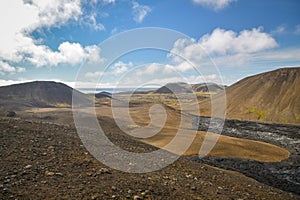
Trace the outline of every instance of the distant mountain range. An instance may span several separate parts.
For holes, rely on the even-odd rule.
[[[213,83],[208,83],[192,84],[188,84],[183,82],[179,82],[177,83],[169,83],[156,90],[154,93],[160,94],[179,93],[184,93],[203,92],[217,92],[223,90],[224,90],[224,86]]]
[[[191,85],[186,83],[170,83],[156,90],[151,92],[157,94],[168,94],[173,92],[180,93],[203,92],[215,92],[216,103],[220,99],[223,92],[226,91],[227,103],[227,117],[235,119],[254,120],[281,123],[292,123],[300,124],[300,68],[284,68],[256,75],[245,78],[228,87],[212,83]],[[34,81],[36,82],[25,83],[0,87],[0,110],[16,110],[31,107],[70,107],[72,103],[73,90],[81,103],[92,101],[92,96],[87,94],[82,93],[64,84],[50,81]],[[210,115],[210,100],[206,99],[199,102],[201,110],[201,115]],[[107,92],[102,92],[95,95],[96,99],[106,97],[111,98],[111,94]],[[214,109],[218,109],[219,104],[214,105]],[[141,92],[143,95],[145,92]]]

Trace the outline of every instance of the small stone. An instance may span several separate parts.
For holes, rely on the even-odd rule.
[[[111,189],[114,191],[118,189],[114,186],[111,187]]]
[[[191,178],[193,176],[190,174],[186,174],[186,176],[185,174],[186,178]]]
[[[9,183],[10,181],[10,179],[7,179],[3,182],[5,183]]]
[[[133,191],[129,189],[128,192],[130,194],[134,193],[133,192]]]
[[[134,195],[133,199],[136,200],[143,200],[143,198],[137,195]]]
[[[109,169],[105,168],[102,168],[98,171],[102,174],[112,174],[112,173]]]
[[[51,150],[56,148],[53,146],[49,146],[48,149],[52,149]]]
[[[25,169],[29,169],[33,166],[31,165],[27,165],[23,168]]]
[[[45,174],[47,176],[52,176],[56,174],[53,172],[46,171]]]
[[[91,199],[94,200],[98,198],[99,196],[96,194],[95,194],[91,196]]]
[[[8,117],[16,117],[16,113],[13,111],[8,111],[6,115]]]
[[[145,190],[145,193],[148,194],[149,194],[150,191],[149,190]]]
[[[86,176],[92,176],[93,173],[89,172],[85,173],[88,175]]]

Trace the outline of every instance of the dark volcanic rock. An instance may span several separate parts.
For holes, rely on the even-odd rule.
[[[249,139],[257,141],[261,141],[269,143],[288,149],[291,154],[289,158],[280,162],[272,163],[266,163],[250,160],[234,158],[223,158],[207,157],[200,159],[197,157],[191,157],[192,160],[196,160],[200,162],[230,170],[238,171],[261,182],[280,189],[300,194],[300,130],[300,126],[280,124],[274,124],[262,123],[253,121],[233,120],[228,119],[224,120],[216,118],[204,117],[195,117],[193,127],[199,130],[214,132],[233,137]],[[222,126],[223,122],[225,126]]]
[[[7,111],[6,114],[7,117],[16,117],[16,112],[12,111]]]

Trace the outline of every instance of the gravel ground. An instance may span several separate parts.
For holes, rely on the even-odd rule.
[[[89,154],[82,144],[73,126],[66,126],[46,123],[4,118],[0,118],[0,151],[1,155],[0,174],[0,199],[259,199],[300,199],[300,197],[263,184],[237,173],[218,169],[182,158],[164,169],[150,173],[138,174],[127,173],[108,168]],[[147,152],[155,150],[156,148],[134,140],[122,134],[110,119],[103,117],[99,119],[110,140],[124,149],[136,152]]]

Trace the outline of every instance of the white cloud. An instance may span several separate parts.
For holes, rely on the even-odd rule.
[[[32,81],[18,80],[8,80],[0,79],[0,86],[4,86],[16,84],[27,82],[31,82]]]
[[[194,69],[194,66],[190,63],[186,61],[183,61],[178,64],[172,67],[175,69],[181,72],[184,72]]]
[[[300,24],[298,25],[296,25],[295,28],[295,34],[300,34]]]
[[[115,86],[114,84],[108,83],[98,83],[94,81],[87,81],[83,82],[79,81],[73,82],[75,81],[64,81],[57,79],[41,80],[37,79],[33,80],[24,79],[20,80],[10,80],[0,79],[0,86],[5,86],[10,85],[23,83],[37,81],[53,81],[63,83],[73,88],[94,88],[96,87],[101,88],[111,88]]]
[[[16,70],[16,72],[21,73],[26,71],[26,68],[22,67],[17,67]]]
[[[26,69],[22,67],[16,67],[12,66],[9,64],[5,62],[1,61],[0,62],[0,74],[3,75],[7,73],[10,73],[11,74],[25,72],[26,70]]]
[[[97,31],[103,31],[105,30],[105,26],[102,24],[97,22],[96,18],[97,16],[96,12],[94,12],[90,14],[87,18],[87,22],[85,22],[86,24],[92,28]]]
[[[90,45],[92,46],[88,46],[84,48],[85,53],[85,57],[88,61],[90,63],[100,63],[104,61],[104,60],[105,59],[100,56],[101,50],[98,46],[94,45]]]
[[[290,61],[299,62],[300,64],[300,49],[280,49],[280,50],[265,52],[257,54],[254,55],[254,58],[258,60],[262,60],[276,62],[286,62]]]
[[[134,5],[132,6],[134,18],[133,18],[135,22],[140,23],[142,22],[145,17],[146,17],[149,12],[151,12],[151,8],[149,6],[143,5],[140,4],[134,1],[132,4]]]
[[[115,3],[115,0],[101,0],[106,4],[110,4]]]
[[[32,29],[43,27],[52,27],[53,25],[58,26],[62,25],[69,21],[71,19],[78,20],[79,17],[82,13],[81,5],[81,1],[79,0],[63,0],[59,1],[47,0],[30,0],[29,2],[28,0],[30,6],[34,7],[37,11],[36,13],[37,17],[35,25],[34,23]]]
[[[102,71],[97,71],[95,72],[87,72],[85,75],[86,78],[99,78],[105,73]]]
[[[97,0],[96,2],[90,2],[92,3],[91,6],[92,7],[88,12],[84,12],[80,19],[78,20],[80,25],[81,25],[84,27],[88,27],[92,29],[92,30],[99,31],[104,31],[106,30],[105,26],[97,21],[98,14],[100,14],[100,17],[107,17],[108,15],[108,13],[103,12],[99,12],[99,11],[95,5],[93,4],[97,4]]]
[[[193,0],[193,2],[202,6],[214,9],[215,10],[219,10],[223,9],[229,5],[229,4],[234,2],[238,0]]]
[[[126,72],[128,69],[128,68],[133,66],[133,63],[132,62],[126,63],[125,63],[121,61],[120,61],[114,64],[114,73],[118,74],[122,74]]]
[[[38,67],[50,65],[51,66],[56,66],[60,64],[68,64],[73,66],[82,62],[86,59],[90,62],[100,62],[101,60],[100,55],[100,51],[99,47],[95,46],[88,46],[84,48],[78,43],[63,42],[59,46],[57,51],[52,51],[48,46],[42,45],[35,45],[32,39],[28,38],[29,43],[21,48],[20,52],[26,52],[27,56],[25,59],[33,64]]]
[[[217,28],[213,32],[211,35],[207,34],[200,39],[199,44],[209,53],[217,53],[223,55],[230,53],[251,53],[260,51],[273,48],[277,46],[277,44],[275,40],[272,36],[267,33],[262,32],[262,28],[255,29],[249,30],[242,30],[239,34],[235,32]]]
[[[136,75],[140,77],[155,75],[160,75],[169,74],[173,72],[174,72],[174,66],[168,64],[152,63],[147,65],[146,65],[139,68],[135,71]]]
[[[37,66],[42,66],[46,65],[55,66],[59,64],[64,63],[72,65],[79,64],[82,60],[86,59],[95,61],[100,59],[99,55],[100,51],[97,47],[93,46],[82,47],[79,43],[62,42],[56,52],[46,45],[42,45],[40,41],[32,38],[30,34],[35,30],[42,28],[58,27],[67,23],[68,21],[73,20],[77,21],[83,13],[81,6],[81,0],[63,0],[59,1],[45,0],[41,1],[41,0],[12,0],[8,1],[0,1],[0,11],[5,17],[0,18],[0,23],[2,26],[0,41],[0,61],[5,62],[9,62],[13,64],[22,61],[28,61]],[[101,29],[94,19],[96,28]]]
[[[115,27],[111,30],[110,34],[111,32],[111,35],[114,35],[119,32],[117,27]]]
[[[282,25],[278,26],[275,30],[271,31],[272,35],[276,35],[284,33],[286,30],[286,26],[285,25]]]
[[[162,86],[168,84],[166,83],[184,82],[192,84],[201,83],[209,83],[211,82],[223,84],[222,83],[221,77],[215,74],[205,75],[197,75],[199,76],[194,75],[186,76],[182,76],[178,74],[173,74],[170,76],[165,76],[157,78],[154,76],[150,78],[150,76],[147,80],[147,82],[145,82],[145,79],[138,79],[134,80],[130,79],[123,80],[125,81],[121,83],[128,86],[142,85],[146,83],[148,85],[154,85],[158,86],[158,85]]]
[[[0,60],[0,71],[3,72],[7,72],[11,73],[16,71],[15,67],[12,66],[7,63],[1,62]]]
[[[250,55],[254,53],[260,52],[277,47],[278,45],[274,38],[270,34],[263,32],[262,28],[255,28],[251,30],[244,30],[239,33],[234,32],[234,31],[217,28],[211,34],[207,34],[200,38],[198,42],[194,39],[180,39],[175,42],[170,54],[169,53],[169,57],[174,57],[174,61],[178,62],[182,62],[182,59],[178,59],[177,55],[181,56],[186,59],[193,63],[194,65],[198,66],[206,60],[208,59],[208,55],[213,56],[213,58],[223,57],[237,58],[240,60],[246,58]]]

